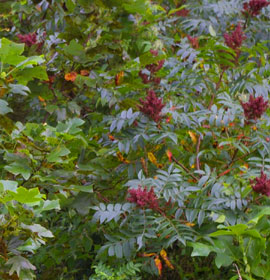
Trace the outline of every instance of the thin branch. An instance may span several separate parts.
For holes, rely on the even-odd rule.
[[[200,146],[201,142],[201,138],[199,135],[196,148],[196,169],[199,170],[200,170],[200,162],[199,158]]]
[[[216,92],[217,92],[221,85],[222,80],[225,70],[224,68],[220,74],[220,76],[218,82],[216,84]],[[214,102],[215,94],[213,91],[210,103],[208,107],[209,111],[210,110]]]
[[[195,180],[198,181],[200,180],[190,172],[189,169],[188,169],[181,163],[173,156],[172,155],[172,160],[183,169]]]

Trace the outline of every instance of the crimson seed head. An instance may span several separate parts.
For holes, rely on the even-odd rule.
[[[231,34],[225,33],[223,36],[225,40],[225,44],[229,47],[235,50],[236,50],[241,47],[242,43],[246,38],[241,27],[240,23],[239,22],[237,26],[235,29]]]
[[[140,107],[139,105],[139,110],[150,117],[151,118],[156,122],[160,121],[161,117],[161,112],[165,104],[162,103],[162,99],[157,98],[157,97],[154,91],[153,90],[149,90],[147,95],[146,100],[139,99],[142,105]]]
[[[30,34],[21,35],[23,34],[18,34],[17,36],[19,39],[21,43],[25,43],[28,47],[32,47],[31,46],[36,44],[37,42],[37,38],[36,33],[28,33]]]
[[[263,97],[261,96],[254,98],[251,94],[247,103],[243,103],[241,102],[242,107],[244,110],[244,114],[246,119],[249,120],[255,120],[261,117],[262,115],[266,110],[268,106],[268,101],[264,101]]]
[[[46,32],[44,32],[42,38],[43,36],[43,40],[42,41],[38,41],[37,38],[37,34],[35,33],[31,33],[23,35],[22,34],[18,34],[17,36],[19,39],[21,43],[25,43],[26,46],[31,47],[32,45],[36,45],[38,48],[38,50],[40,50],[44,42],[44,37],[46,36]]]
[[[143,187],[139,186],[138,189],[130,189],[129,188],[128,193],[130,196],[126,199],[130,202],[136,203],[140,208],[144,208],[157,209],[159,205],[158,202],[158,200],[154,192],[154,190],[152,186],[149,192],[146,187],[142,188]]]
[[[188,16],[190,11],[189,10],[184,8],[185,9],[181,9],[181,10],[174,13],[178,16],[184,17]]]
[[[260,193],[267,196],[270,196],[270,180],[268,179],[267,178],[266,173],[265,175],[263,171],[261,171],[261,175],[260,177],[256,177],[255,180],[250,180],[250,182],[252,185],[253,190],[258,193]]]
[[[265,0],[251,0],[247,3],[244,3],[243,6],[243,10],[242,12],[247,15],[254,16],[256,16],[260,14],[261,10],[269,5],[270,5],[270,2],[269,2]]]

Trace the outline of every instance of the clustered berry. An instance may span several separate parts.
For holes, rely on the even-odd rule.
[[[263,171],[261,171],[261,175],[260,177],[256,177],[255,180],[250,180],[251,185],[252,183],[252,188],[255,192],[268,196],[270,196],[270,179],[267,179],[266,173],[265,175]]]
[[[229,47],[235,50],[238,50],[241,46],[243,42],[246,38],[241,27],[241,25],[239,22],[237,26],[235,29],[231,34],[225,33],[223,36],[225,40],[225,44]]]
[[[242,11],[245,15],[250,16],[256,16],[260,14],[261,10],[269,5],[270,5],[270,2],[269,2],[265,0],[251,0],[247,3],[244,3],[243,6],[243,11]]]
[[[24,35],[22,34],[18,34],[17,36],[19,39],[21,43],[25,43],[27,45],[25,46],[31,47],[32,45],[36,45],[39,50],[42,46],[44,42],[43,41],[39,42],[37,39],[37,35],[34,31],[34,33],[29,33]],[[45,34],[46,33],[42,34],[45,35]]]
[[[251,95],[250,94],[249,101],[245,103],[241,102],[242,107],[244,110],[244,114],[246,119],[249,120],[255,120],[261,117],[262,115],[266,110],[268,106],[268,101],[265,101],[262,96],[255,98]]]
[[[130,202],[135,203],[139,206],[137,207],[144,208],[157,209],[159,205],[158,200],[154,192],[154,190],[152,186],[149,192],[146,187],[142,188],[143,187],[139,186],[138,189],[130,189],[128,190],[128,194],[131,196],[126,199]]]
[[[162,99],[157,98],[157,97],[154,91],[153,90],[149,90],[147,95],[146,100],[139,99],[142,105],[143,106],[139,106],[139,110],[150,117],[151,118],[156,122],[160,121],[161,117],[161,112],[165,104],[162,103]]]
[[[199,47],[199,42],[198,37],[192,37],[189,35],[187,35],[187,37],[191,45],[194,49],[198,49]]]
[[[159,78],[161,77],[156,77],[154,76],[156,72],[157,72],[163,67],[165,60],[161,60],[156,63],[149,64],[145,67],[150,73],[150,75],[147,74],[142,71],[139,72],[139,75],[142,79],[143,83],[147,84],[153,82],[156,84],[159,84],[161,79]],[[157,56],[158,55],[158,51],[157,50],[153,50],[151,49],[150,51],[153,56]]]

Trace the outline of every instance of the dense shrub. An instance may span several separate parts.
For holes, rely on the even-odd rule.
[[[20,1],[0,1],[2,13],[0,51],[1,72],[0,77],[0,160],[2,177],[0,184],[0,279],[9,279],[198,279],[270,279],[269,261],[270,211],[270,159],[269,110],[270,2],[263,0],[204,1],[138,0],[82,0]]]

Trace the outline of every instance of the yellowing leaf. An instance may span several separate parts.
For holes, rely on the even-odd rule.
[[[191,131],[188,131],[189,136],[190,136],[193,143],[196,144],[197,143],[197,139],[196,134]]]
[[[150,153],[149,151],[148,156],[149,161],[156,165],[157,164],[157,160],[153,153],[151,151]]]
[[[160,251],[160,255],[165,262],[167,266],[171,269],[174,269],[174,267],[169,260],[167,256],[167,252],[163,249]]]

